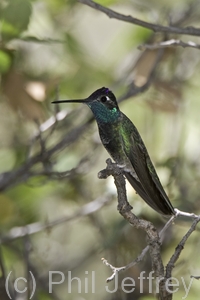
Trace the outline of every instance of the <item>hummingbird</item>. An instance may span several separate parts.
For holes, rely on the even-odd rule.
[[[136,127],[128,117],[120,111],[115,95],[108,88],[102,87],[91,94],[88,98],[82,99],[53,101],[52,103],[84,103],[90,108],[96,120],[98,126],[100,138],[103,145],[113,159],[122,170],[122,172],[137,193],[149,206],[162,215],[172,215],[176,213],[168,197],[163,188],[147,150],[143,141]]]

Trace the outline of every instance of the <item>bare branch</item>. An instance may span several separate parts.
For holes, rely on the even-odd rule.
[[[195,49],[200,49],[200,44],[197,44],[191,41],[190,41],[186,43],[180,40],[172,39],[171,40],[163,41],[158,43],[150,44],[146,44],[140,45],[139,44],[138,49],[143,51],[144,50],[149,49],[147,50],[152,50],[164,48],[167,48],[175,46],[180,46],[184,48],[188,47],[197,48]]]
[[[187,232],[183,237],[179,244],[177,246],[174,253],[171,258],[169,262],[166,267],[166,278],[170,278],[175,264],[178,259],[180,255],[180,254],[184,248],[184,246],[187,240],[195,229],[196,229],[197,224],[200,222],[200,216],[199,216],[195,218],[190,228]]]
[[[4,262],[2,254],[2,250],[0,246],[0,268],[2,276],[2,277],[5,283],[6,277],[6,273],[5,269]]]
[[[126,194],[125,179],[120,168],[119,168],[117,164],[113,163],[109,158],[106,162],[107,162],[107,168],[99,172],[98,176],[102,179],[107,177],[111,175],[114,177],[114,181],[117,189],[118,199],[118,209],[120,214],[135,228],[144,230],[146,232],[148,239],[148,243],[152,264],[152,268],[156,275],[159,279],[159,292],[161,296],[161,299],[171,299],[171,296],[166,289],[165,283],[164,272],[164,268],[161,256],[160,248],[161,244],[159,235],[156,229],[151,222],[141,219],[140,219],[131,212],[132,208],[128,202]],[[106,280],[111,281],[113,276],[113,279],[115,275],[113,275]],[[119,273],[117,269],[115,273]],[[113,268],[115,267],[110,267]]]
[[[120,97],[119,98],[119,103],[129,98],[137,95],[146,91],[151,85],[155,77],[156,71],[157,68],[159,64],[162,59],[164,52],[164,50],[163,49],[159,49],[157,53],[157,57],[156,57],[154,65],[153,64],[152,69],[145,83],[141,86],[136,86],[133,81],[130,85],[126,93]]]
[[[125,266],[119,267],[115,267],[110,264],[106,259],[102,258],[102,260],[105,265],[110,267],[113,272],[113,274],[109,277],[107,278],[106,282],[109,282],[113,280],[117,274],[118,273],[122,271],[127,270],[137,264],[142,261],[144,257],[149,250],[149,246],[150,245],[146,246],[138,256],[137,258],[132,261],[132,262]],[[175,219],[177,216],[178,215],[173,215],[164,226],[160,232],[159,231],[159,236],[161,239],[161,240],[163,239],[163,235],[164,233],[169,227]]]
[[[126,265],[125,267],[118,267],[120,268],[115,267],[109,263],[106,259],[103,258],[101,259],[102,261],[105,265],[110,267],[110,268],[113,272],[111,276],[106,279],[106,282],[110,282],[110,281],[114,280],[114,279],[120,271],[124,271],[126,269]]]
[[[111,281],[117,276],[120,271],[123,271],[133,266],[142,260],[145,255],[149,250],[151,258],[152,264],[152,268],[158,278],[162,279],[159,287],[160,299],[171,299],[172,295],[166,290],[165,281],[172,276],[171,275],[175,262],[179,259],[180,254],[183,249],[186,242],[189,237],[195,229],[199,221],[200,223],[200,216],[180,211],[176,208],[176,215],[171,217],[169,221],[165,225],[158,235],[156,228],[149,222],[144,220],[139,219],[130,211],[132,208],[129,204],[126,195],[125,183],[125,179],[122,174],[120,169],[117,165],[112,163],[110,159],[107,160],[107,168],[99,172],[99,178],[106,178],[111,175],[114,177],[115,183],[117,189],[118,197],[118,209],[120,213],[130,224],[136,228],[140,228],[146,232],[148,239],[148,246],[144,248],[140,255],[132,262],[126,266],[120,267],[115,267],[109,263],[106,259],[102,259],[103,263],[110,267],[112,271],[112,275],[107,278],[107,282]],[[161,256],[160,249],[161,241],[160,243],[160,238],[164,232],[171,224],[177,216],[182,216],[191,218],[195,218],[190,228],[176,248],[175,252],[168,263],[166,268],[166,272],[164,272],[164,268]]]
[[[155,32],[161,32],[166,33],[179,34],[195,36],[200,36],[200,29],[190,26],[183,28],[171,26],[164,26],[151,23],[140,20],[129,15],[124,15],[117,12],[101,5],[93,1],[89,0],[78,0],[79,2],[87,5],[95,9],[104,13],[110,18],[118,19],[119,20],[133,24],[146,28],[147,28]]]
[[[199,216],[193,213],[190,213],[179,210],[176,208],[175,209],[176,215],[178,216],[182,216],[192,218],[199,218]]]
[[[0,174],[0,191],[6,190],[7,188],[28,180],[32,175],[31,170],[33,166],[40,162],[44,163],[44,161],[48,161],[52,155],[61,150],[65,147],[71,144],[77,140],[83,133],[83,132],[89,128],[89,125],[93,119],[94,118],[91,118],[83,124],[73,129],[63,138],[54,146],[45,152],[42,152],[28,159],[19,169],[4,173]]]
[[[199,280],[200,278],[200,276],[199,275],[195,276],[196,275],[191,275],[190,278],[195,278],[193,279]]]
[[[27,235],[31,235],[54,227],[63,223],[68,222],[81,217],[86,216],[95,212],[102,208],[105,205],[109,203],[112,199],[113,198],[107,195],[104,195],[90,202],[83,206],[73,214],[69,216],[62,217],[53,221],[43,224],[39,222],[26,225],[26,226],[12,228],[5,236],[1,236],[0,239],[0,244],[8,243],[9,242]]]
[[[150,245],[146,246],[138,256],[138,257],[128,264],[128,265],[120,267],[115,267],[110,264],[106,259],[102,258],[103,263],[108,266],[110,267],[113,272],[113,274],[109,277],[107,278],[107,282],[111,281],[115,278],[116,274],[122,271],[127,270],[137,264],[142,261],[144,257],[149,250],[149,246]],[[196,214],[184,212],[177,209],[175,209],[176,213],[176,215],[172,216],[164,226],[160,232],[159,231],[159,236],[162,242],[163,238],[163,235],[164,233],[174,221],[176,218],[182,216],[191,218],[195,218],[195,220],[199,218],[200,218],[200,216],[194,215]]]

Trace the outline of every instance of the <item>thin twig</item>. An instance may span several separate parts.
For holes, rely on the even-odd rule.
[[[137,95],[146,91],[151,85],[155,77],[157,67],[162,59],[164,52],[164,50],[163,49],[159,49],[153,66],[152,65],[152,69],[145,83],[141,86],[136,86],[133,81],[129,86],[127,91],[121,97],[120,96],[118,101],[119,103],[129,98]]]
[[[136,259],[135,259],[127,265],[120,267],[115,267],[110,264],[106,259],[102,258],[103,263],[110,267],[113,272],[113,274],[109,277],[107,278],[107,282],[108,282],[114,279],[117,273],[118,271],[118,273],[122,271],[127,270],[134,266],[142,261],[144,257],[149,250],[149,245],[147,245],[141,252],[137,257]],[[163,238],[163,235],[164,233],[174,221],[176,218],[181,216],[191,218],[195,218],[195,219],[200,217],[192,213],[189,213],[181,211],[177,209],[175,209],[176,214],[171,217],[164,226],[159,233],[159,236],[162,242]]]
[[[159,293],[162,299],[171,299],[171,295],[168,292],[165,285],[164,268],[161,256],[160,248],[161,244],[159,235],[156,229],[151,222],[141,219],[140,219],[131,212],[132,208],[128,202],[126,193],[125,180],[121,170],[116,163],[112,163],[111,159],[106,160],[107,168],[99,172],[99,178],[106,178],[111,175],[114,177],[114,181],[116,186],[118,198],[118,209],[120,214],[135,228],[144,230],[147,234],[149,250],[150,255],[152,264],[152,268],[155,273],[156,277],[159,278]],[[111,281],[118,272],[116,269],[111,277],[106,280]],[[109,266],[114,270],[115,270],[113,266]],[[107,263],[105,259],[102,262]]]
[[[30,224],[20,227],[15,227],[10,230],[5,236],[1,236],[0,239],[0,244],[4,244],[12,241],[18,238],[19,238],[23,237],[27,235],[31,235],[54,227],[63,223],[71,221],[81,217],[86,216],[95,212],[102,208],[105,205],[109,203],[112,199],[112,197],[107,195],[104,195],[86,204],[79,209],[73,214],[69,216],[62,217],[53,221],[49,222],[45,224],[39,222]]]
[[[31,291],[30,293],[31,289],[32,283],[30,275],[30,252],[32,249],[31,241],[30,240],[28,235],[27,235],[23,237],[25,238],[23,240],[24,248],[24,258],[26,269],[27,286],[27,299],[30,299]]]
[[[191,226],[187,232],[183,237],[180,242],[177,246],[174,253],[171,258],[166,267],[166,278],[170,278],[175,264],[177,261],[181,253],[184,248],[184,246],[187,240],[195,229],[196,229],[197,224],[200,222],[200,216],[199,216],[195,218]]]
[[[99,178],[106,178],[111,175],[114,177],[115,183],[117,189],[118,199],[118,209],[121,215],[132,225],[136,228],[140,228],[144,230],[148,237],[148,246],[144,248],[140,255],[132,262],[129,265],[117,268],[110,264],[106,259],[102,259],[103,263],[110,267],[112,271],[112,275],[107,278],[107,283],[108,282],[114,279],[120,271],[123,271],[133,266],[141,260],[149,249],[152,263],[152,268],[157,278],[161,279],[159,286],[159,293],[160,299],[172,299],[172,294],[170,294],[166,288],[166,280],[171,277],[172,270],[182,251],[187,240],[194,230],[195,230],[196,226],[200,220],[200,216],[193,214],[180,211],[177,209],[175,209],[176,214],[170,218],[158,235],[157,231],[151,223],[144,220],[139,219],[130,211],[132,207],[129,204],[126,195],[125,183],[125,179],[121,173],[120,169],[115,163],[113,164],[109,158],[107,161],[107,168],[99,172]],[[160,238],[164,232],[171,224],[177,216],[182,216],[186,217],[195,218],[189,230],[184,236],[181,241],[178,245],[166,268],[166,272],[164,272],[164,268],[161,256],[160,249]]]
[[[197,48],[195,49],[200,49],[200,44],[197,44],[191,41],[185,42],[184,42],[180,40],[174,39],[170,39],[172,40],[163,41],[158,43],[150,44],[143,44],[138,46],[138,49],[143,51],[147,49],[150,50],[160,49],[167,48],[175,46],[180,46],[184,48],[188,47]]]
[[[93,1],[89,0],[78,0],[79,2],[89,6],[95,9],[104,13],[110,18],[118,19],[119,20],[133,24],[146,28],[147,28],[155,32],[171,33],[176,34],[189,35],[196,36],[200,36],[200,29],[190,26],[183,28],[171,26],[164,26],[151,23],[140,20],[129,15],[124,15],[117,12],[101,5]]]
[[[197,219],[195,218],[199,218],[199,216],[193,213],[190,213],[179,210],[176,208],[175,209],[176,215],[179,216],[187,217]]]
[[[132,262],[127,265],[120,267],[115,267],[110,264],[106,259],[102,258],[103,263],[110,267],[113,272],[113,274],[109,277],[108,277],[106,281],[108,282],[114,280],[116,274],[122,271],[128,270],[129,269],[143,260],[144,257],[149,250],[149,245],[147,245],[141,252],[137,257],[137,258],[132,261]],[[162,238],[164,233],[169,227],[175,219],[177,216],[178,215],[173,215],[164,226],[162,229],[159,233],[159,237],[160,237],[162,241]]]
[[[0,191],[6,190],[7,188],[28,180],[31,176],[31,170],[33,166],[40,162],[43,162],[44,158],[46,160],[50,159],[51,156],[57,152],[62,150],[65,147],[69,145],[78,140],[78,139],[83,133],[85,131],[88,129],[90,124],[93,119],[91,118],[83,124],[73,129],[63,138],[54,146],[48,150],[44,153],[40,153],[28,159],[19,169],[4,173],[0,174]]]
[[[200,276],[198,275],[191,275],[190,278],[195,278],[193,279],[199,280],[200,278]]]

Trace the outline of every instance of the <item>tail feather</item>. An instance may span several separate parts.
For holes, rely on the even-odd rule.
[[[157,193],[155,193],[155,198],[150,197],[143,187],[140,182],[135,179],[130,173],[126,172],[124,172],[125,177],[126,177],[129,182],[144,201],[156,211],[161,214],[166,215],[173,215],[174,213],[174,211],[171,206],[170,207],[167,201],[163,198],[161,194],[159,198]]]

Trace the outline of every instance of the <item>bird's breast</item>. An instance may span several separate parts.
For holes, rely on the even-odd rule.
[[[105,126],[99,126],[99,133],[102,143],[115,162],[124,167],[129,165],[129,160],[125,152],[124,145],[124,143],[119,129],[119,125],[117,124],[109,124],[111,125],[106,124]]]

